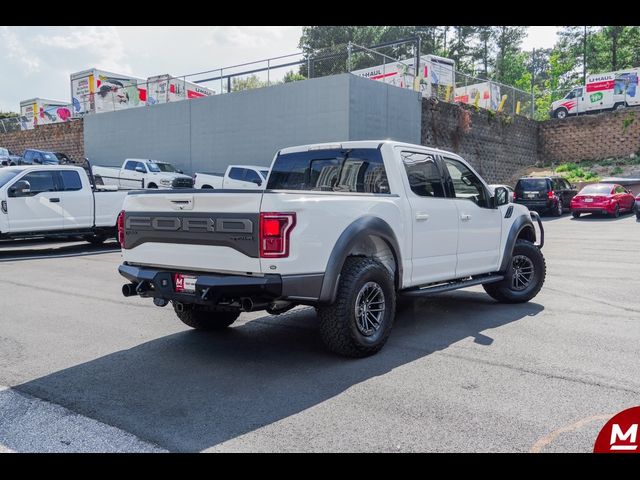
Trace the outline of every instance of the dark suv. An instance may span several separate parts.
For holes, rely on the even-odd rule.
[[[58,158],[54,152],[45,151],[32,149],[26,149],[23,154],[23,159],[22,163],[25,164],[56,165],[60,163]]]
[[[550,212],[554,215],[559,216],[565,211],[569,211],[571,200],[577,193],[575,186],[571,185],[562,177],[524,177],[519,179],[515,187],[514,196],[514,202],[525,205],[531,210],[542,212]]]

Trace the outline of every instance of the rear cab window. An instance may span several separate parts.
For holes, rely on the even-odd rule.
[[[372,148],[356,148],[354,149],[330,149],[291,153],[278,155],[269,176],[267,189],[276,190],[295,190],[383,194],[390,193],[387,176],[380,150]]]
[[[520,179],[516,185],[516,190],[521,191],[543,191],[548,190],[547,180],[543,178],[527,178],[525,179]]]

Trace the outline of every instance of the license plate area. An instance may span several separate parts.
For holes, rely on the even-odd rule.
[[[591,203],[593,202],[593,198],[585,198],[584,201],[586,203]]]
[[[536,192],[524,191],[526,198],[536,198],[538,195],[538,193]]]
[[[179,293],[194,294],[197,280],[196,276],[177,273],[174,276],[174,292]]]

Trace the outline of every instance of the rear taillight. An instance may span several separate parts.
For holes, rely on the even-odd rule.
[[[126,248],[125,247],[125,212],[123,209],[119,214],[117,218],[117,225],[118,241],[122,249]]]
[[[549,199],[553,199],[555,194],[556,193],[552,190],[550,191],[549,191],[547,195]]]
[[[296,213],[262,212],[260,215],[260,258],[283,258],[288,257],[289,253],[290,239],[290,234],[296,223]]]
[[[517,198],[516,192],[514,191],[512,195],[513,197],[514,202]]]

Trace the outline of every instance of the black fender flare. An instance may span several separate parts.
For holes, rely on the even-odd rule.
[[[531,228],[535,236],[535,229],[530,215],[521,215],[515,219],[511,227],[505,243],[505,246],[501,263],[498,272],[504,272],[508,269],[515,245],[517,239],[521,232],[526,228]]]
[[[402,277],[402,263],[398,241],[392,229],[387,222],[377,217],[371,216],[366,216],[358,219],[350,224],[342,233],[336,242],[329,258],[323,280],[319,299],[319,303],[333,303],[336,298],[339,279],[341,271],[349,253],[359,240],[365,236],[377,236],[383,239],[389,246],[395,258],[396,266],[396,286],[399,287]]]

